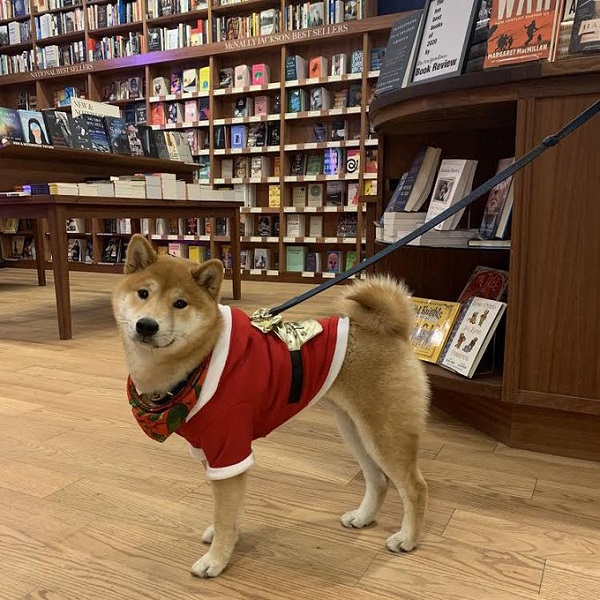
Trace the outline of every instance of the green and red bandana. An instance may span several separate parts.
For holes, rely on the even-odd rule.
[[[128,377],[127,388],[129,402],[134,417],[144,432],[155,441],[164,442],[170,435],[178,430],[186,421],[187,417],[197,401],[206,377],[210,360],[210,355],[201,364],[188,378],[182,388],[172,395],[168,394],[158,399],[151,398],[144,394],[139,394],[130,376]]]

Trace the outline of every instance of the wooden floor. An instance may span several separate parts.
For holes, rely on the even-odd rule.
[[[410,555],[394,556],[384,550],[384,538],[398,528],[402,510],[395,491],[390,493],[376,526],[362,531],[343,530],[337,516],[358,504],[362,489],[359,471],[338,437],[329,415],[322,409],[313,409],[257,445],[241,542],[229,569],[218,580],[197,580],[187,570],[205,550],[199,536],[211,520],[209,489],[205,477],[178,438],[159,446],[145,437],[132,420],[124,393],[125,369],[109,306],[110,291],[116,280],[112,275],[71,274],[75,339],[58,342],[52,287],[37,288],[33,271],[0,270],[0,411],[3,432],[0,438],[0,600],[180,600],[203,599],[320,600],[528,600],[595,600],[600,598],[600,464],[512,450],[434,410],[422,451],[422,469],[429,483],[430,503],[422,547]],[[303,290],[303,286],[245,283],[241,306],[249,311],[275,303]],[[326,314],[336,290],[290,315]]]

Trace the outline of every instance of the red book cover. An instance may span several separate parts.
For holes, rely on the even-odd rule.
[[[478,266],[472,274],[465,287],[458,298],[458,302],[463,303],[474,297],[478,297],[498,301],[502,298],[508,285],[508,273],[505,271],[482,266]]]
[[[166,121],[165,107],[164,103],[161,102],[152,104],[151,111],[151,125],[164,125]]]
[[[563,0],[495,0],[492,5],[487,53],[484,64],[484,68],[496,67],[508,64],[514,64],[537,60],[548,59],[555,35],[555,30],[560,21],[560,14],[563,4]]]

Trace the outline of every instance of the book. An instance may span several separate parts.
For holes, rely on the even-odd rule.
[[[458,303],[463,303],[469,300],[473,297],[478,297],[498,301],[502,300],[506,292],[508,285],[508,272],[503,270],[482,266],[477,266],[470,277],[458,298]]]
[[[219,70],[219,88],[228,88],[233,87],[234,83],[234,68],[223,68]]]
[[[286,81],[305,79],[307,76],[307,71],[308,65],[306,60],[302,57],[298,55],[291,55],[286,58],[285,69]]]
[[[375,90],[375,95],[379,96],[407,86],[412,75],[412,64],[414,60],[417,39],[423,22],[423,11],[416,11],[407,17],[396,22],[392,28],[381,67]]]
[[[316,206],[318,207],[323,206],[323,184],[319,183],[312,183],[308,186],[307,203],[308,206]]]
[[[479,235],[484,239],[492,239],[495,237],[503,237],[508,222],[508,218],[512,209],[514,195],[513,180],[513,176],[510,176],[491,190],[487,200],[480,228],[479,229]],[[498,166],[497,173],[501,172],[515,162],[515,157],[500,160]]]
[[[71,122],[72,140],[73,147],[81,149],[92,150],[93,148],[90,136],[88,122],[83,116],[72,118]],[[108,139],[107,144],[108,146]]]
[[[326,175],[337,175],[342,173],[344,168],[344,151],[342,148],[328,148],[324,150],[323,173]],[[349,154],[352,151],[348,151]]]
[[[421,34],[415,56],[415,64],[412,76],[412,83],[420,83],[434,79],[453,76],[461,73],[466,56],[471,30],[475,22],[480,2],[476,0],[427,0]]]
[[[451,333],[453,325],[460,310],[461,306],[458,302],[446,302],[423,298],[412,297],[411,301],[415,314],[415,321],[410,335],[409,342],[418,358],[426,362],[437,363],[441,355],[447,340]]]
[[[154,131],[150,125],[137,125],[138,135],[142,145],[144,156],[155,158],[159,158],[158,149],[156,143],[155,133],[160,133]]]
[[[264,270],[271,268],[271,252],[269,249],[261,248],[256,248],[254,251],[253,269]]]
[[[427,147],[420,150],[415,156],[403,182],[395,191],[393,199],[395,203],[394,211],[416,211],[420,210],[430,196],[441,156],[441,149],[432,147]]]
[[[343,268],[343,255],[342,251],[336,250],[328,250],[326,253],[326,264],[325,266],[326,272],[333,273],[341,273]]]
[[[270,81],[270,68],[268,64],[264,63],[252,64],[252,85],[267,85]]]
[[[23,130],[17,110],[0,107],[0,144],[4,144],[12,142],[23,142],[24,140]]]
[[[347,175],[352,176],[358,176],[360,169],[360,150],[355,149],[351,149],[347,151],[346,161],[346,165],[345,170]]]
[[[435,183],[431,200],[427,213],[426,221],[430,220],[462,199],[471,189],[477,161],[458,159],[444,159],[441,163],[438,175]],[[455,229],[460,221],[464,209],[435,226],[435,230],[446,230]]]
[[[306,223],[305,215],[295,214],[287,214],[286,217],[286,234],[288,237],[292,237],[296,238],[303,237],[306,235],[305,229]]]
[[[186,93],[191,93],[198,92],[198,70],[194,68],[184,69],[182,76],[183,80],[182,91]]]
[[[127,127],[123,118],[109,117],[104,117],[104,121],[110,145],[112,152],[125,155],[131,155],[132,153],[127,132]]]
[[[383,63],[386,51],[386,47],[375,47],[371,49],[370,58],[370,71],[380,71]]]
[[[234,72],[234,87],[247,87],[251,85],[251,77],[252,79],[251,69],[249,66],[244,64],[245,65],[236,65]]]
[[[591,52],[600,50],[600,7],[596,1],[592,0],[579,0],[575,9],[575,13],[573,19],[573,26],[569,49],[569,54],[576,54],[584,52]]]
[[[112,263],[116,263],[121,261],[122,253],[122,242],[121,238],[114,237],[108,239],[105,247],[102,253],[102,262]]]
[[[478,297],[472,297],[465,305],[448,341],[442,357],[439,362],[440,365],[454,372],[470,378],[473,376],[488,346],[506,308],[505,303]]]
[[[46,129],[49,135],[50,141],[51,144],[56,147],[65,148],[72,147],[73,143],[71,128],[70,117],[62,111],[52,110],[47,110],[42,113],[46,125]]]
[[[343,53],[339,53],[332,56],[331,63],[331,76],[339,76],[347,74],[347,55]]]
[[[551,47],[556,37],[556,30],[560,24],[563,4],[563,0],[545,0],[541,2],[493,2],[490,20],[490,30],[487,47],[487,52],[484,61],[484,68],[548,59],[551,53]]]
[[[253,98],[249,96],[244,96],[236,99],[234,106],[234,110],[233,117],[248,117],[252,116],[253,112],[254,102]]]
[[[288,272],[300,272],[304,271],[307,251],[309,249],[305,246],[290,245],[286,247],[286,267]]]
[[[50,139],[47,130],[46,125],[41,112],[29,110],[19,110],[18,113],[22,128],[23,134],[23,141],[32,144],[50,144]]]
[[[307,190],[305,186],[301,185],[297,185],[292,187],[292,206],[296,208],[302,208],[306,206],[307,194]]]
[[[198,88],[199,92],[209,92],[211,85],[210,77],[211,75],[209,66],[199,68],[198,81]]]
[[[328,59],[323,56],[319,56],[309,59],[309,78],[318,78],[327,76],[328,72]]]
[[[319,252],[309,251],[306,256],[305,268],[307,272],[312,272],[314,273],[321,272],[321,255]]]
[[[356,50],[352,52],[350,64],[351,68],[351,73],[361,73],[363,70],[363,50]]]

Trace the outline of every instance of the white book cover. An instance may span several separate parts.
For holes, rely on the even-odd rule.
[[[477,297],[473,297],[464,307],[455,325],[452,333],[441,356],[439,364],[459,374],[471,378],[475,372],[506,308],[506,303]]]
[[[427,213],[426,221],[430,220],[449,208],[463,197],[463,193],[466,178],[469,174],[470,165],[470,161],[461,159],[446,159],[442,161],[438,175],[433,188],[433,192],[430,204]],[[437,230],[447,230],[452,228],[453,219],[447,219],[434,227]]]
[[[323,216],[310,216],[309,227],[309,237],[323,237]]]
[[[305,237],[305,216],[297,214],[289,214],[285,216],[287,225],[286,234],[289,237]]]

